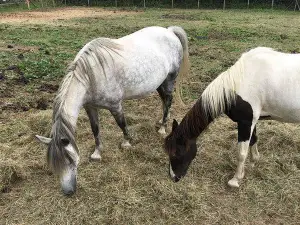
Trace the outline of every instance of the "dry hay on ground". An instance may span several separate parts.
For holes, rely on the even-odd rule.
[[[300,174],[299,173],[300,159],[298,151],[299,141],[299,126],[271,121],[260,122],[258,126],[259,148],[262,158],[254,169],[246,165],[246,176],[239,190],[229,189],[226,184],[236,169],[236,141],[237,135],[236,124],[224,117],[218,118],[198,140],[198,155],[191,167],[187,176],[180,182],[175,184],[167,176],[167,158],[162,148],[163,138],[156,132],[155,125],[161,114],[159,98],[155,95],[145,99],[129,101],[124,105],[130,130],[133,134],[133,148],[128,150],[120,150],[119,145],[123,135],[108,111],[100,111],[101,125],[101,132],[104,144],[101,162],[90,162],[88,158],[93,149],[94,141],[87,116],[83,113],[79,117],[77,132],[77,141],[80,151],[81,160],[79,168],[78,187],[76,195],[71,198],[65,198],[61,193],[58,179],[49,171],[45,163],[45,146],[36,142],[34,134],[49,135],[51,124],[51,110],[39,111],[33,109],[23,113],[13,114],[0,130],[2,135],[0,141],[1,177],[0,223],[6,221],[15,224],[21,221],[25,224],[36,224],[37,220],[44,224],[59,224],[63,223],[82,224],[178,224],[180,220],[185,224],[234,224],[235,218],[238,217],[238,224],[268,224],[292,223],[298,217],[296,213],[300,199],[298,191]],[[180,120],[187,109],[173,104],[172,116]]]

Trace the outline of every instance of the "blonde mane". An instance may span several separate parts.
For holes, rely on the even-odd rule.
[[[229,69],[222,73],[212,82],[209,85],[202,94],[202,107],[208,116],[215,118],[225,111],[226,108],[230,108],[231,104],[234,104],[236,99],[236,91],[239,90],[242,81],[244,77],[244,53],[241,58],[231,67]]]

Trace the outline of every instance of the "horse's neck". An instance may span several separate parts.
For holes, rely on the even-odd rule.
[[[213,120],[213,119],[204,109],[202,105],[201,98],[200,98],[189,111],[183,119],[178,128],[178,134],[176,135],[184,137],[186,139],[194,139],[198,137],[207,127]]]
[[[86,87],[80,82],[79,82],[75,79],[73,79],[65,92],[61,97],[61,104],[63,104],[59,107],[62,107],[60,113],[63,113],[67,118],[72,126],[75,128],[81,107],[85,104],[86,98],[86,92],[87,94]]]

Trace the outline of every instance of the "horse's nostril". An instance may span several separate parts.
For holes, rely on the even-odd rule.
[[[64,194],[64,195],[68,196],[72,196],[76,191],[76,183],[73,187],[69,186],[67,187],[63,187],[62,190]]]
[[[174,182],[177,182],[181,179],[179,177],[175,176],[174,178]]]
[[[76,192],[72,190],[63,190],[64,195],[70,196],[74,194]]]

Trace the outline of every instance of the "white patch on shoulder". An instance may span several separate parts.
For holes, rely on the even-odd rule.
[[[76,167],[79,163],[79,161],[80,159],[78,154],[75,150],[71,144],[68,144],[65,148],[68,152],[70,157],[74,160]]]
[[[174,179],[176,176],[173,170],[172,169],[171,162],[169,165],[169,173],[172,179]]]

